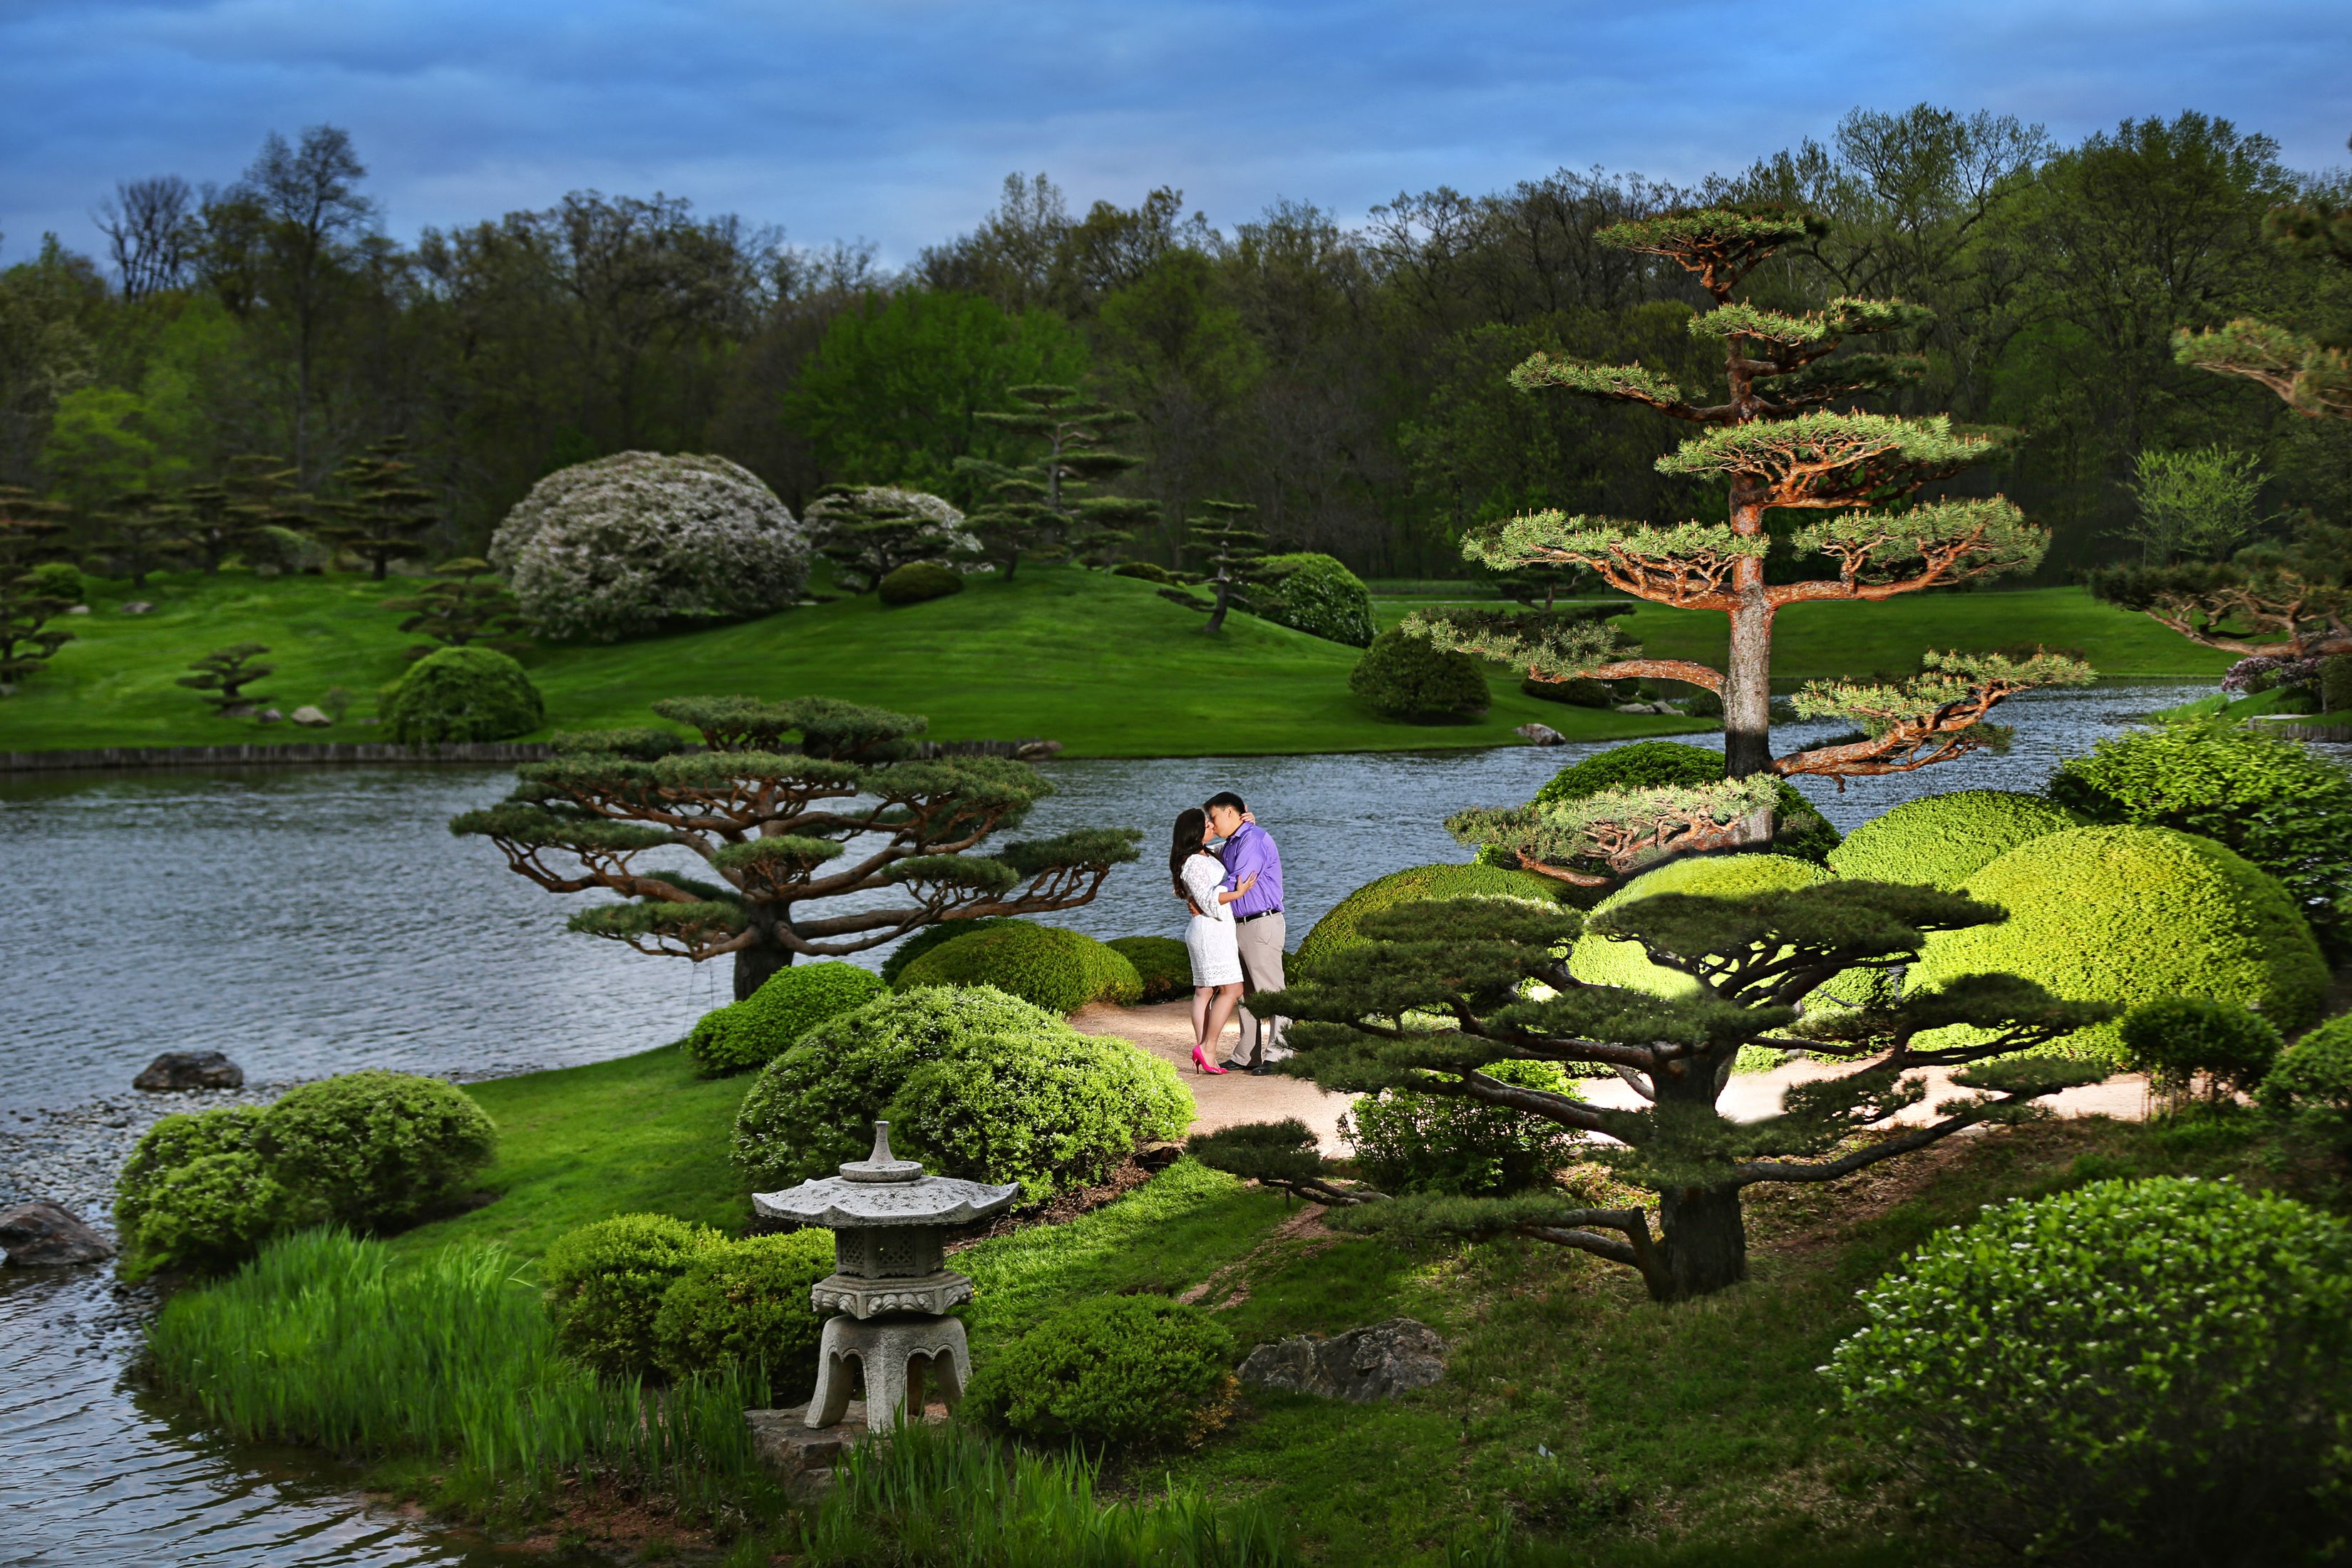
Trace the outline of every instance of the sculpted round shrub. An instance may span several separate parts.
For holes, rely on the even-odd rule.
[[[982,1424],[1035,1441],[1076,1441],[1092,1447],[1145,1448],[1196,1444],[1228,1420],[1238,1384],[1231,1371],[1234,1348],[1227,1331],[1204,1310],[1163,1298],[1131,1296],[1095,1299],[1061,1308],[978,1364],[964,1408]]]
[[[1130,1006],[1142,997],[1142,980],[1130,961],[1106,944],[1076,931],[1008,920],[985,931],[961,934],[920,955],[902,969],[896,983],[898,990],[929,985],[990,986],[1056,1013],[1067,1014],[1097,1000]]]
[[[1717,782],[1726,775],[1722,751],[1675,742],[1651,741],[1616,746],[1564,767],[1532,797],[1532,804],[1567,803],[1609,791],[1695,785]],[[1773,852],[1817,861],[1824,860],[1841,841],[1837,830],[1790,783],[1780,781]]]
[[[404,745],[504,741],[530,731],[545,721],[543,699],[520,665],[509,656],[491,648],[466,646],[439,648],[416,663],[391,687],[383,705],[382,720],[388,739]]]
[[[804,1392],[813,1385],[821,1324],[811,1302],[811,1288],[835,1270],[833,1232],[807,1228],[788,1235],[754,1237],[718,1242],[692,1254],[681,1273],[662,1295],[653,1327],[659,1364],[674,1379],[719,1368],[731,1362],[765,1362],[780,1388]]]
[[[166,1115],[155,1122],[139,1140],[118,1176],[111,1211],[127,1255],[134,1254],[145,1208],[157,1185],[172,1172],[206,1155],[258,1151],[264,1113],[258,1107],[236,1106]]]
[[[1814,862],[1778,854],[1684,857],[1641,874],[1593,907],[1591,919],[1654,894],[1668,892],[1728,898],[1793,889],[1832,880],[1831,873]],[[1569,964],[1573,977],[1590,984],[1627,987],[1665,996],[1695,995],[1699,988],[1690,977],[1652,963],[1638,943],[1590,931],[1577,939]]]
[[[1189,997],[1193,990],[1189,951],[1182,941],[1152,935],[1115,939],[1104,944],[1131,962],[1141,982],[1140,1002],[1152,1003]]]
[[[1948,889],[2021,842],[2085,824],[2083,816],[2040,796],[2007,791],[1970,790],[1918,798],[1903,804],[1853,830],[1827,857],[1831,869],[1848,879],[1920,884]]]
[[[1360,647],[1372,643],[1375,630],[1370,596],[1365,584],[1339,560],[1320,552],[1297,552],[1265,557],[1259,570],[1269,575],[1279,574],[1279,583],[1266,597],[1265,618],[1324,639]]]
[[[723,1243],[718,1232],[664,1215],[639,1213],[618,1215],[570,1231],[551,1246],[541,1262],[540,1274],[560,1348],[575,1358],[610,1375],[640,1375],[657,1370],[663,1349],[655,1328],[667,1294],[698,1257]]]
[[[780,1189],[866,1155],[876,1119],[890,1121],[894,1148],[940,1173],[996,1184],[1019,1182],[1028,1204],[1103,1180],[1142,1142],[1177,1138],[1192,1120],[1192,1100],[1170,1066],[1117,1038],[1082,1035],[1052,1013],[989,987],[921,986],[879,998],[862,1009],[822,1023],[763,1069],[740,1104],[731,1155],[758,1190]]]
[[[491,1157],[496,1132],[491,1120],[462,1089],[438,1079],[377,1069],[366,1069],[298,1087],[268,1108],[262,1125],[263,1144],[281,1181],[297,1191],[317,1195],[335,1219],[359,1229],[409,1219],[455,1196],[461,1184]]]
[[[1490,708],[1490,696],[1482,666],[1476,658],[1458,651],[1437,648],[1427,640],[1392,629],[1375,637],[1349,676],[1349,689],[1382,717],[1414,723],[1440,723],[1476,718]]]
[[[2294,1132],[2340,1152],[2352,1152],[2352,1014],[2333,1018],[2314,1028],[2280,1055],[2260,1087],[2259,1099],[2264,1109],[2286,1120]]]
[[[122,1226],[123,1279],[134,1281],[160,1271],[225,1273],[251,1258],[268,1239],[316,1215],[313,1210],[276,1179],[264,1158],[245,1148],[200,1154],[159,1171],[143,1185],[135,1222]]]
[[[1390,1193],[1423,1192],[1472,1196],[1497,1195],[1538,1186],[1575,1155],[1578,1133],[1541,1118],[1456,1098],[1385,1089],[1362,1097],[1340,1118],[1338,1131],[1372,1186]],[[1577,1097],[1576,1087],[1555,1062],[1504,1062],[1486,1068],[1487,1074],[1504,1082]]]
[[[682,1044],[698,1076],[719,1077],[764,1066],[818,1023],[864,1005],[887,988],[875,973],[845,962],[793,965],[772,975],[750,997],[704,1015]]]
[[[2133,1005],[2172,995],[2232,1001],[2254,1009],[2284,1032],[2316,1018],[2329,981],[2319,950],[2293,901],[2275,879],[2210,839],[2162,828],[2103,826],[2071,829],[2032,839],[1965,879],[1957,890],[2010,911],[2006,922],[1933,936],[1906,983],[1915,989],[1966,974],[2005,971],[2036,981],[2062,998]],[[2116,1058],[2121,1047],[2117,1026],[2112,1022],[2082,1031],[2052,1047],[2063,1054]]]
[[[2147,1073],[2156,1088],[2185,1093],[2197,1075],[2204,1074],[2213,1090],[2252,1091],[2262,1083],[2285,1046],[2279,1030],[2266,1019],[2236,1002],[2171,995],[2140,1005],[2116,1022],[2124,1064]]]
[[[1824,1371],[1840,1390],[1847,1415],[1891,1440],[1894,1453],[1947,1500],[1950,1521],[2022,1554],[2053,1561],[2121,1564],[2299,1562],[2341,1530],[2347,1412],[2352,1409],[2352,1235],[2341,1222],[2284,1197],[2249,1194],[2227,1183],[2164,1179],[2102,1182],[2056,1196],[1990,1206],[1974,1224],[1938,1234],[1864,1295],[1868,1324],[1837,1347]]]
[[[759,616],[793,603],[805,581],[809,552],[805,533],[765,484],[738,464],[715,456],[626,452],[563,468],[542,479],[498,526],[488,557],[506,576],[526,616],[544,635],[604,643],[646,634],[679,623]]]
[[[1559,901],[1562,884],[1529,872],[1475,863],[1467,865],[1445,864],[1411,868],[1386,875],[1354,890],[1318,921],[1301,942],[1295,955],[1295,964],[1305,973],[1337,952],[1361,944],[1359,925],[1367,915],[1399,905],[1427,900],[1479,897],[1505,897],[1523,899],[1549,905]]]
[[[931,563],[917,562],[899,566],[883,577],[878,586],[878,596],[884,606],[896,607],[926,602],[964,592],[966,584],[961,574]]]
[[[984,917],[938,922],[919,928],[895,946],[882,963],[879,973],[885,984],[895,988],[908,965],[934,948],[969,933],[1011,923],[1006,917]]]

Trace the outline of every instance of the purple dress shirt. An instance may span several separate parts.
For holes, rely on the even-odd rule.
[[[1255,823],[1244,823],[1220,847],[1220,858],[1226,869],[1226,888],[1237,887],[1255,871],[1258,879],[1249,890],[1229,906],[1236,920],[1278,910],[1283,905],[1282,868],[1278,850],[1271,836]]]

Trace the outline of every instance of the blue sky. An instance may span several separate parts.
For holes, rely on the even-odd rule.
[[[2016,113],[2067,141],[2125,118],[2198,108],[2273,135],[2297,168],[2341,166],[2352,121],[2352,5],[2343,0],[1989,0],[1952,4],[1634,0],[1476,4],[1428,0],[1160,0],[1155,4],[1037,0],[4,0],[0,17],[0,262],[22,258],[47,228],[95,250],[89,212],[120,177],[167,173],[226,183],[248,163],[265,132],[329,121],[352,130],[393,235],[548,205],[570,188],[686,195],[699,207],[784,226],[794,243],[868,237],[892,264],[979,219],[1009,170],[1049,172],[1078,207],[1170,184],[1224,227],[1281,197],[1313,201],[1351,220],[1404,187],[1488,190],[1567,164],[1687,181],[1828,132],[1850,106],[1897,109],[1919,100]]]

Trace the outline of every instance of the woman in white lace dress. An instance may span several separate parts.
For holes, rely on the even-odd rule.
[[[1224,889],[1225,867],[1205,848],[1210,833],[1204,812],[1189,808],[1176,818],[1171,854],[1171,872],[1178,896],[1185,900],[1192,915],[1185,935],[1195,990],[1191,1012],[1195,1039],[1192,1054],[1198,1072],[1221,1075],[1226,1069],[1215,1064],[1216,1047],[1243,993],[1244,972],[1238,953],[1235,922],[1228,906],[1249,890],[1255,874],[1233,889]]]

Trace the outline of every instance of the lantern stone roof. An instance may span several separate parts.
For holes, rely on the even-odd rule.
[[[998,1186],[924,1173],[919,1163],[896,1158],[889,1148],[887,1121],[877,1121],[874,1151],[867,1160],[842,1163],[839,1176],[809,1180],[782,1192],[752,1194],[755,1210],[764,1216],[835,1229],[887,1226],[956,1226],[994,1213],[1012,1204],[1020,1194],[1019,1184]]]

